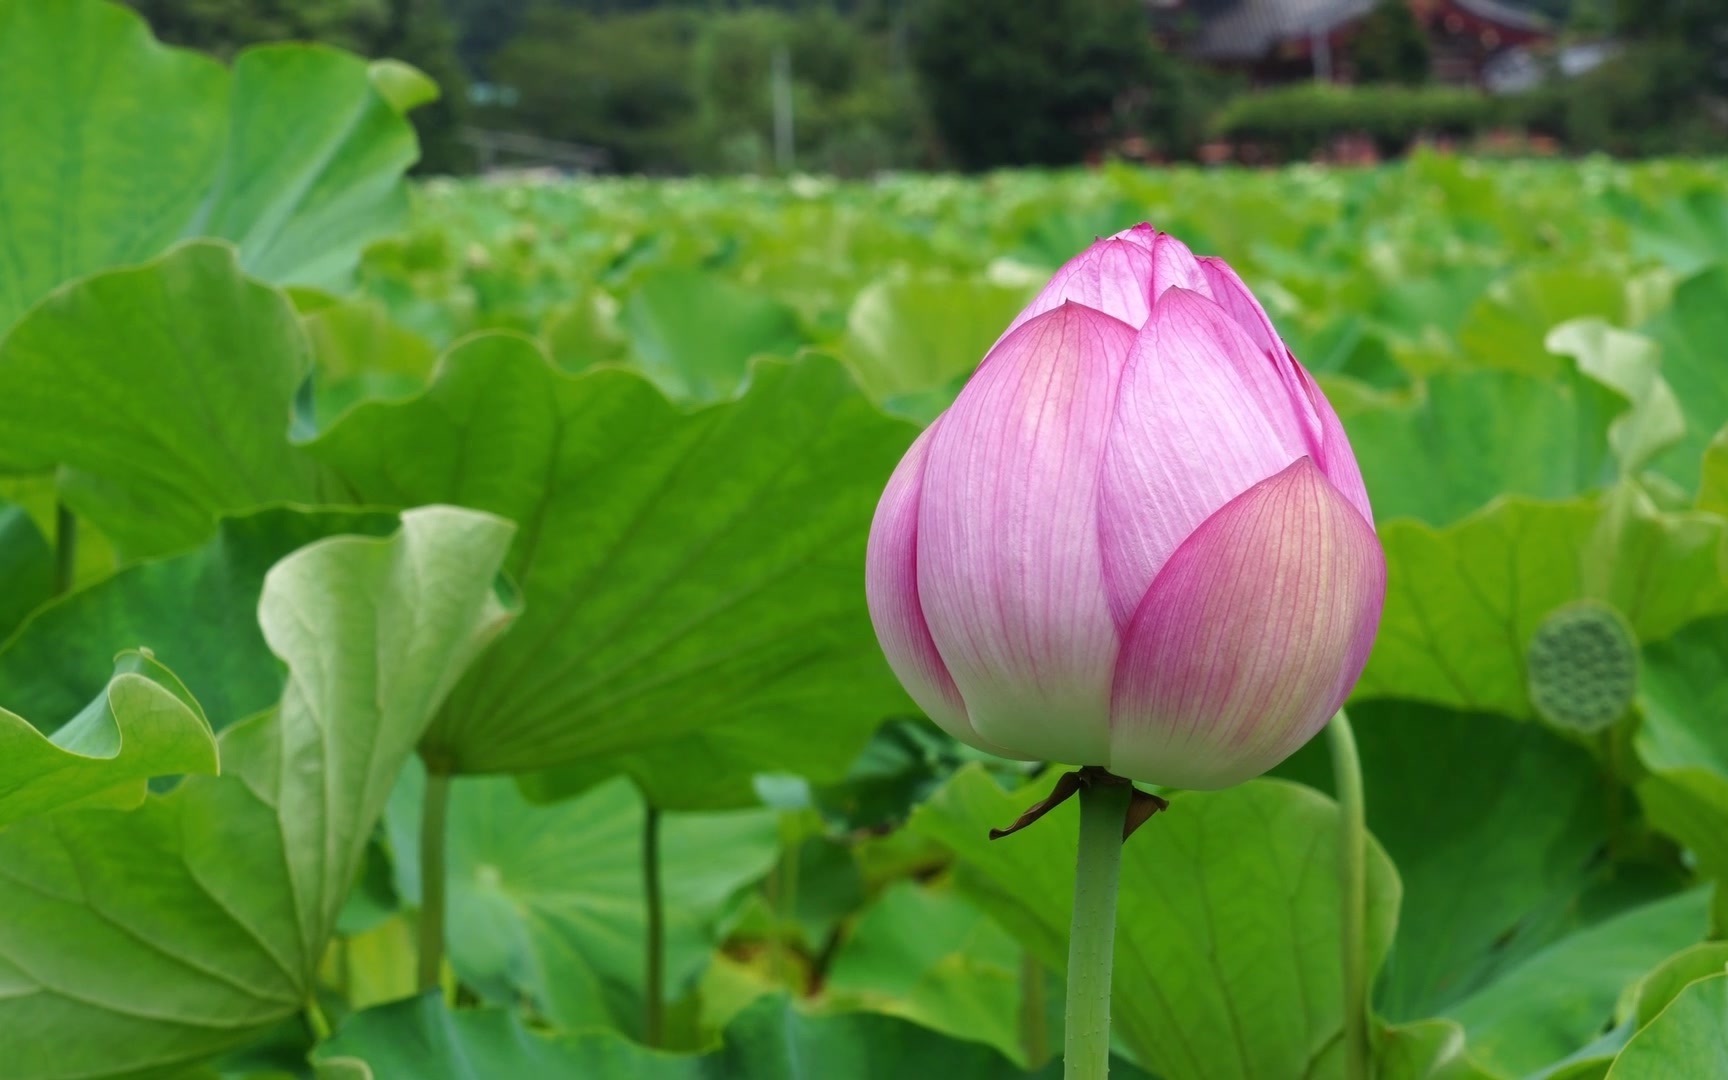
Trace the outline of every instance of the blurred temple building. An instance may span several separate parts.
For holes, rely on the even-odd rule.
[[[1301,80],[1354,81],[1348,60],[1351,40],[1379,0],[1148,0],[1155,31],[1165,46],[1210,66],[1243,74],[1255,85],[1270,85]],[[1543,17],[1500,0],[1407,0],[1411,12],[1427,37],[1434,80],[1455,85],[1491,86],[1495,72],[1513,58],[1550,45],[1558,29]]]

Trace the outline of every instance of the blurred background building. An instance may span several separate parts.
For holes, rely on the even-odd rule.
[[[1728,150],[1728,2],[1717,0],[940,0],[133,0],[163,38],[221,55],[258,40],[308,39],[416,63],[446,88],[441,104],[418,114],[428,172],[539,165],[566,171],[628,171],[660,174],[810,171],[862,176],[883,170],[1075,164],[1115,157],[1153,161],[1375,161],[1427,142],[1497,153],[1607,153],[1634,156]]]

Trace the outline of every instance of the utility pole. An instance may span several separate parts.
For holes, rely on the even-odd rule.
[[[788,47],[783,43],[776,46],[772,60],[771,90],[773,115],[775,162],[779,172],[786,173],[793,169],[795,162],[793,101],[790,54]]]

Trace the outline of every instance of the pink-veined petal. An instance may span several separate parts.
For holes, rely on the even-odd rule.
[[[1034,299],[1021,311],[998,341],[998,345],[1025,323],[1068,302],[1081,304],[1117,318],[1138,329],[1150,314],[1153,259],[1151,251],[1138,244],[1113,237],[1096,242],[1060,268]]]
[[[1332,484],[1360,513],[1372,529],[1374,520],[1371,506],[1359,465],[1340,419],[1311,375],[1297,363],[1296,368],[1319,422],[1321,437],[1316,457],[1316,463]]]
[[[1246,491],[1205,522],[1169,559],[1136,612],[1120,653],[1113,692],[1110,770],[1131,778],[1185,788],[1217,788],[1244,781],[1272,768],[1315,734],[1344,701],[1366,662],[1385,599],[1385,561],[1377,539],[1362,517],[1308,458]]]
[[[978,736],[967,717],[966,706],[930,636],[916,586],[918,511],[928,450],[936,423],[914,441],[888,481],[873,518],[866,555],[866,592],[872,622],[889,665],[916,704],[943,729],[960,740],[1001,756],[1013,756]]]
[[[1312,451],[1305,425],[1291,408],[1279,373],[1223,308],[1191,291],[1174,289],[1159,299],[1152,319],[1137,338],[1119,392],[1104,465],[1099,527],[1112,614],[1118,626],[1126,626],[1167,557],[1203,522],[1238,494]]]
[[[1273,323],[1251,291],[1224,259],[1213,256],[1198,259],[1202,271],[1211,286],[1211,297],[1231,315],[1244,330],[1269,357],[1275,355],[1283,346]]]
[[[1120,372],[1134,337],[1132,328],[1110,316],[1071,302],[1026,323],[998,346],[944,416],[928,450],[917,537],[917,588],[931,636],[966,704],[971,724],[984,739],[1032,758],[1095,764],[1107,750],[1109,699],[1118,636],[1105,597],[1097,527],[1098,477]]]

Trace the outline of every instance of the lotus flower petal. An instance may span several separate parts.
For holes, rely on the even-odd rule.
[[[1377,540],[1367,522],[1309,458],[1257,484],[1214,514],[1173,554],[1149,589],[1124,638],[1113,689],[1110,769],[1131,778],[1188,788],[1217,788],[1243,781],[1270,769],[1315,734],[1342,703],[1366,662],[1385,596],[1385,562]]]
[[[1321,438],[1315,457],[1316,462],[1328,479],[1351,503],[1368,523],[1373,527],[1373,514],[1362,475],[1345,430],[1336,412],[1309,373],[1298,365],[1296,369],[1301,377],[1304,390],[1311,403],[1320,424]]]
[[[1063,266],[1009,326],[997,344],[1025,323],[1068,302],[1074,302],[1108,314],[1137,328],[1145,322],[1150,312],[1152,299],[1150,288],[1153,272],[1153,253],[1145,246],[1113,236],[1093,244]]]
[[[1033,758],[1097,762],[1107,750],[1109,696],[1118,638],[1106,598],[1098,531],[1099,473],[1120,373],[1135,335],[1131,327],[1109,315],[1069,302],[1027,322],[998,345],[940,422],[927,453],[917,535],[917,585],[932,638],[966,704],[972,726],[986,740]]]
[[[929,427],[916,439],[891,476],[875,511],[866,556],[866,589],[872,623],[890,666],[915,703],[938,725],[962,741],[974,742],[977,738],[966,715],[966,706],[935,646],[923,616],[916,581],[918,510],[929,443],[937,427]]]
[[[1198,259],[1202,273],[1210,285],[1212,298],[1232,316],[1263,352],[1270,356],[1283,351],[1282,343],[1273,324],[1261,305],[1238,275],[1223,259],[1213,256]]]
[[[1151,320],[1137,338],[1123,378],[1107,448],[1101,489],[1100,530],[1112,615],[1117,625],[1125,628],[1164,562],[1196,528],[1245,490],[1303,456],[1315,454],[1306,422],[1292,409],[1280,373],[1224,309],[1194,292],[1175,288],[1160,298]]]

